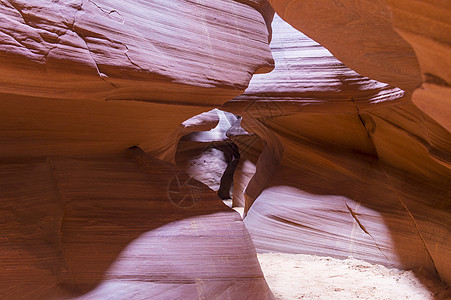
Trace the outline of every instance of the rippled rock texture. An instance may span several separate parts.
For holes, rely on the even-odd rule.
[[[243,116],[243,124],[246,130],[258,133],[265,143],[258,160],[254,157],[255,167],[243,168],[236,174],[255,172],[245,190],[246,223],[258,251],[277,251],[294,253],[315,254],[344,258],[350,256],[401,268],[424,267],[449,282],[451,278],[450,209],[451,172],[449,168],[449,155],[451,151],[451,133],[411,103],[410,92],[362,76],[346,67],[324,48],[296,30],[279,18],[274,17],[271,47],[276,64],[275,70],[268,74],[255,75],[245,93],[224,105],[224,109]]]
[[[28,163],[24,162],[0,165],[0,196],[2,200],[1,221],[1,239],[2,267],[0,289],[0,299],[206,299],[213,297],[225,299],[244,298],[273,299],[263,277],[251,239],[238,213],[225,206],[208,187],[187,176],[181,169],[155,159],[139,150],[129,150],[127,155],[119,157],[63,158],[49,158]]]
[[[0,79],[1,110],[10,112],[0,121],[3,131],[1,143],[7,145],[0,150],[2,156],[41,155],[118,152],[129,146],[138,145],[156,155],[164,155],[167,135],[186,119],[221,104],[239,94],[246,88],[253,73],[271,71],[273,62],[268,46],[269,37],[266,20],[272,14],[258,1],[246,3],[229,0],[213,1],[92,1],[88,0],[62,1],[11,1],[1,1],[0,66],[3,75]]]
[[[422,267],[449,283],[451,279],[450,134],[450,6],[448,1],[382,1],[188,0],[116,1],[94,0],[0,0],[0,200],[0,253],[0,299],[274,299],[256,259],[256,250],[313,254],[344,258],[349,256],[402,268]],[[233,141],[241,150],[234,177],[233,206],[244,206],[245,222],[207,186],[186,174],[184,169],[173,165],[179,140],[194,131],[208,131],[221,121],[211,110],[216,107],[237,115],[220,143]],[[282,17],[306,36],[275,16],[269,3]],[[217,178],[222,172],[207,170]]]
[[[450,41],[451,25],[450,21],[451,5],[449,1],[405,1],[389,0],[363,1],[347,0],[343,1],[323,0],[319,1],[313,0],[268,0],[278,14],[296,28],[324,46],[336,57],[353,69],[363,75],[401,88],[410,93],[415,90],[412,100],[417,106],[445,128],[450,131],[450,85],[451,79],[449,58],[451,54]]]
[[[273,61],[268,45],[272,10],[266,1],[166,1],[40,0],[30,1],[0,0],[0,200],[0,253],[0,299],[214,299],[258,298],[272,299],[272,295],[263,277],[251,239],[238,213],[229,208],[206,186],[185,174],[183,170],[156,158],[172,161],[179,137],[191,131],[209,129],[211,124],[204,119],[182,123],[193,116],[209,110],[242,93],[254,73],[271,71]],[[135,146],[147,150],[146,154],[126,149]]]

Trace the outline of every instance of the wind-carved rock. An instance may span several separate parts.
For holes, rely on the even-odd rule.
[[[449,283],[451,279],[450,209],[449,202],[451,137],[450,132],[449,4],[445,1],[353,1],[269,0],[274,10],[307,37],[275,17],[267,0],[128,1],[82,0],[54,1],[4,0],[0,2],[0,112],[0,198],[2,205],[0,212],[0,250],[6,258],[0,261],[0,298],[55,299],[131,298],[142,299],[273,299],[257,261],[255,249],[343,257],[351,256],[400,268],[422,267]],[[172,165],[180,138],[188,133],[213,128],[218,117],[205,112],[217,107],[243,117],[239,122],[245,130],[229,134],[241,152],[234,178],[233,206],[244,206],[246,229],[239,215],[224,205],[206,185],[188,180],[182,167]],[[271,49],[276,61],[275,71],[273,59],[268,44],[273,29]]]
[[[256,132],[264,142],[263,152],[251,160],[255,164],[254,174],[245,190],[247,216],[245,220],[257,250],[312,254],[345,258],[351,256],[377,263],[408,269],[422,266],[445,281],[450,282],[450,217],[449,202],[451,137],[449,132],[411,103],[411,89],[406,91],[362,76],[346,67],[320,45],[294,29],[276,16],[273,22],[273,37],[271,47],[276,64],[275,70],[268,74],[255,75],[244,94],[223,105],[223,109],[243,116],[243,127],[250,132]],[[393,82],[406,83],[409,77],[392,73]],[[357,69],[371,67],[356,58]],[[330,19],[319,31],[331,27],[335,19]],[[250,173],[246,168],[238,169],[237,178],[241,172]],[[325,44],[335,42],[324,35]],[[343,40],[353,38],[352,33]]]
[[[0,251],[4,257],[0,263],[0,298],[17,299],[178,299],[246,298],[273,299],[260,269],[250,237],[239,215],[224,205],[208,187],[197,181],[183,182],[184,170],[171,164],[180,135],[206,127],[203,122],[182,124],[185,120],[222,104],[243,92],[254,73],[269,72],[274,66],[268,45],[269,37],[268,26],[273,13],[266,1],[180,1],[113,1],[97,0],[41,1],[8,0],[0,2],[0,112],[0,198],[2,205],[0,212]],[[184,201],[194,195],[193,204]]]

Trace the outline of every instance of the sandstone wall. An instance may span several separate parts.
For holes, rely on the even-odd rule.
[[[276,12],[306,36],[276,17],[270,27],[274,12],[265,0],[174,1],[34,0],[0,0],[0,149],[1,251],[7,257],[0,261],[0,299],[54,299],[132,298],[269,299],[273,299],[256,260],[255,250],[306,253],[340,257],[352,256],[400,268],[423,267],[449,283],[451,279],[450,134],[450,4],[446,1],[353,1],[269,0]],[[189,132],[209,129],[218,121],[210,114],[200,114],[217,107],[243,117],[241,124],[249,133],[232,137],[243,152],[236,176],[234,205],[245,205],[247,230],[236,212],[226,207],[208,188],[167,162],[173,161],[179,138]],[[138,146],[147,154],[126,148]],[[196,205],[184,206],[190,198]]]
[[[104,153],[115,153],[129,146],[139,145],[158,156],[165,145],[160,142],[187,118],[217,106],[243,92],[253,73],[271,71],[273,62],[268,46],[269,39],[266,21],[271,14],[260,2],[244,3],[230,0],[189,2],[179,1],[126,2],[77,0],[71,1],[11,1],[1,3],[0,66],[3,75],[0,79],[1,110],[10,112],[0,122],[5,132],[0,139],[8,146],[2,150],[2,156]],[[263,10],[263,16],[256,8]]]
[[[344,258],[350,256],[401,268],[424,267],[449,282],[450,276],[450,195],[451,172],[449,166],[451,133],[413,104],[409,92],[362,76],[346,67],[321,46],[276,17],[273,23],[273,37],[271,45],[276,64],[275,70],[268,74],[255,75],[244,94],[225,104],[223,108],[244,116],[243,123],[248,131],[257,132],[265,142],[265,147],[256,164],[256,172],[245,191],[247,216],[245,222],[258,250],[329,255]]]
[[[204,122],[181,124],[187,119],[221,104],[243,92],[254,73],[271,71],[274,63],[268,46],[272,10],[266,1],[164,1],[111,1],[93,0],[35,1],[7,0],[0,2],[0,174],[1,226],[0,299],[190,299],[273,298],[260,269],[251,239],[239,215],[224,205],[210,189],[185,174],[181,169],[158,160],[156,156],[171,161],[180,134],[205,127]],[[151,154],[125,156],[126,149],[137,145]],[[199,205],[183,206],[193,200]]]

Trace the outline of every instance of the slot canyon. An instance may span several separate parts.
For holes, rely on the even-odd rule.
[[[445,0],[127,0],[0,0],[0,299],[168,299],[227,299],[231,300],[300,299],[401,299],[393,295],[357,294],[338,295],[346,286],[337,287],[325,294],[315,277],[347,277],[331,269],[331,264],[345,264],[356,271],[375,267],[391,274],[411,274],[430,296],[407,296],[402,299],[449,299],[451,278],[451,1]],[[283,266],[302,258],[303,266],[295,266],[276,283]],[[300,291],[290,297],[277,290],[277,285]]]

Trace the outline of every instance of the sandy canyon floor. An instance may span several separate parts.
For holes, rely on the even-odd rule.
[[[381,265],[374,265],[367,262],[351,258],[344,260],[332,258],[298,254],[266,253],[259,253],[258,257],[267,282],[278,300],[299,299],[329,299],[342,300],[357,299],[390,300],[409,299],[413,300],[434,299],[451,299],[451,291],[420,270],[414,271],[404,271],[385,267]]]

